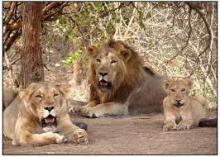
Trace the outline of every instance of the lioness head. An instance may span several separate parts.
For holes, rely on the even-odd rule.
[[[164,82],[164,88],[167,94],[171,99],[171,104],[177,107],[180,107],[184,105],[188,98],[190,90],[192,87],[192,81],[188,79],[182,79],[180,80],[168,80]]]
[[[19,95],[21,99],[24,103],[25,110],[32,116],[36,119],[38,119],[42,126],[45,131],[50,131],[56,128],[57,122],[57,118],[63,114],[67,113],[66,97],[69,90],[69,86],[65,84],[60,84],[56,85],[51,83],[43,82],[39,83],[32,83],[25,89],[20,92]]]
[[[126,79],[125,78],[127,75],[128,70],[132,70],[131,69],[127,69],[127,65],[131,62],[131,58],[135,55],[133,51],[126,45],[121,41],[116,41],[110,40],[99,48],[95,47],[96,46],[91,46],[88,48],[88,52],[90,59],[90,77],[92,78],[93,84],[97,87],[103,92],[108,92],[115,91],[119,88],[121,84],[123,84]]]

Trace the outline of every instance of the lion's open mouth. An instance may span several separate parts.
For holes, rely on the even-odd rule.
[[[100,88],[110,89],[112,85],[111,86],[111,82],[106,81],[103,79],[99,81],[99,84]]]
[[[178,108],[179,108],[183,106],[185,104],[183,103],[177,102],[179,103],[173,104]]]
[[[44,118],[41,120],[42,126],[43,127],[52,126],[56,126],[57,124],[56,117],[55,117],[51,115],[47,116],[49,117]]]

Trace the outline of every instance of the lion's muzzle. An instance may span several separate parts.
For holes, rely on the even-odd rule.
[[[174,103],[175,107],[179,108],[183,106],[184,104],[185,103],[181,101],[183,100],[176,100],[176,101],[175,105]]]
[[[98,83],[100,88],[105,90],[106,89],[110,89],[111,87],[111,82],[108,81],[108,73],[106,72],[99,72],[98,79],[99,80]]]
[[[53,115],[48,115],[47,117],[42,119],[41,121],[42,125],[42,127],[51,126],[56,126],[57,124],[56,117],[52,116]]]
[[[99,87],[102,89],[111,89],[111,85],[112,87],[111,82],[106,81],[103,79],[99,81]]]
[[[57,123],[56,115],[54,109],[54,107],[45,107],[43,110],[43,118],[41,120],[41,124],[44,131],[54,131],[56,129]]]

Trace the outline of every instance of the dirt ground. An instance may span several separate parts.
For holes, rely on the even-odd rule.
[[[121,117],[108,117],[96,119],[92,119],[77,117],[74,118],[75,121],[81,121],[86,122],[88,126],[89,144],[86,145],[82,144],[78,145],[69,143],[63,144],[55,144],[43,146],[36,147],[28,146],[12,146],[10,141],[4,138],[3,150],[3,154],[217,154],[217,128],[195,128],[191,130],[187,131],[180,131],[162,132],[163,118],[161,114],[152,114],[150,115],[131,116]]]

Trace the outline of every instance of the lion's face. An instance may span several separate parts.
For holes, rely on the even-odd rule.
[[[171,99],[169,100],[173,101],[170,103],[176,107],[179,107],[183,106],[188,99],[189,94],[190,90],[192,87],[192,81],[187,79],[183,79],[181,80],[167,80],[164,84],[164,88],[167,94]]]
[[[122,45],[112,45],[112,47],[108,44],[106,44],[99,48],[97,48],[93,46],[88,49],[91,59],[91,64],[93,76],[93,80],[96,86],[103,92],[109,92],[113,90],[117,90],[123,82],[126,74],[127,74],[126,64],[129,59],[130,55],[130,52]]]
[[[21,99],[24,101],[26,109],[37,118],[38,118],[42,126],[45,131],[50,131],[56,128],[57,123],[57,119],[61,114],[66,112],[66,102],[65,95],[68,87],[63,87],[67,85],[55,85],[47,83],[32,83],[23,91],[20,94]]]

